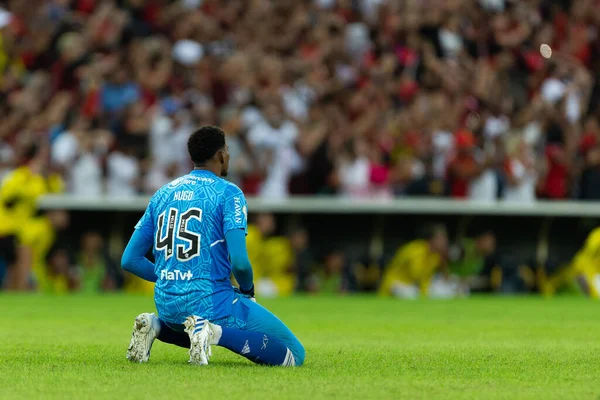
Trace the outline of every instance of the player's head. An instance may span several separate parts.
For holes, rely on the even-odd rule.
[[[476,244],[479,252],[486,256],[491,254],[495,252],[496,246],[496,239],[495,235],[492,231],[488,230],[483,230],[485,231],[480,232],[477,237]]]
[[[225,135],[222,129],[214,126],[204,126],[192,133],[188,140],[188,151],[195,167],[201,167],[209,169],[217,174],[221,176],[227,176],[229,163],[229,157],[228,148],[225,141]]]
[[[443,253],[447,250],[448,244],[448,238],[447,231],[444,225],[438,224],[434,224],[432,225],[426,226],[423,233],[426,239],[429,241],[430,247],[434,252]]]
[[[37,143],[30,143],[23,149],[22,158],[22,164],[29,164],[36,161],[43,161],[48,155],[48,147],[41,145]]]
[[[253,222],[257,227],[264,237],[269,236],[275,232],[276,228],[276,222],[273,214],[267,213],[262,213],[254,215]]]
[[[56,230],[61,231],[69,227],[70,221],[70,217],[67,211],[63,210],[50,210],[45,213],[46,217],[50,223]]]
[[[309,239],[308,232],[304,228],[300,226],[295,226],[297,227],[292,228],[289,235],[291,245],[295,251],[299,252],[307,248],[309,243]]]

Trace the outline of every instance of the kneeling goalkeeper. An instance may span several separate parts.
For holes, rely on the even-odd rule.
[[[211,345],[222,346],[258,364],[288,366],[300,366],[304,363],[305,351],[301,343],[282,321],[255,301],[252,269],[246,252],[247,210],[245,197],[237,186],[221,178],[227,175],[229,155],[223,131],[216,127],[203,127],[194,132],[188,140],[188,150],[195,167],[189,174],[175,180],[158,190],[152,198],[143,216],[138,223],[122,257],[122,265],[124,269],[146,280],[155,282],[155,301],[158,317],[150,313],[144,313],[136,317],[130,345],[126,357],[133,362],[147,362],[154,339],[190,349],[190,364],[208,365]],[[230,277],[232,271],[240,287],[236,289],[231,286]],[[144,257],[152,246],[155,264]]]

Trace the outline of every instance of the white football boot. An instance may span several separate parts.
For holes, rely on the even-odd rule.
[[[158,335],[160,327],[157,317],[152,313],[142,313],[135,318],[134,326],[130,344],[127,351],[126,356],[131,362],[142,363],[148,362],[150,355],[150,351],[154,341]]]
[[[185,331],[189,336],[191,345],[189,350],[190,358],[189,363],[196,365],[208,365],[209,358],[212,356],[211,345],[215,335],[212,325],[208,320],[195,316],[189,316],[184,323]]]

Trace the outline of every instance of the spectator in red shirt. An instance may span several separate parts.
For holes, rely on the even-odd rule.
[[[448,167],[447,178],[449,182],[450,195],[456,198],[467,198],[469,185],[472,178],[476,175],[478,170],[477,163],[472,152],[475,150],[475,140],[472,133],[468,131],[459,131],[455,137],[457,153],[455,157],[449,162]]]
[[[546,174],[542,188],[541,194],[544,198],[556,200],[564,199],[567,195],[567,181],[569,172],[566,152],[563,146],[559,144],[551,144],[546,147],[545,155],[546,159]]]

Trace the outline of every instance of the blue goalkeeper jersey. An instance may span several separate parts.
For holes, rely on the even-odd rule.
[[[235,185],[206,170],[193,170],[191,173],[175,180],[159,189],[152,198],[144,214],[134,229],[141,231],[147,239],[152,238],[155,261],[155,273],[158,278],[155,285],[155,303],[160,318],[167,323],[182,324],[188,316],[195,315],[211,320],[218,319],[229,316],[234,294],[230,278],[232,270],[224,235],[230,230],[243,229],[247,234],[247,204],[242,191]]]

